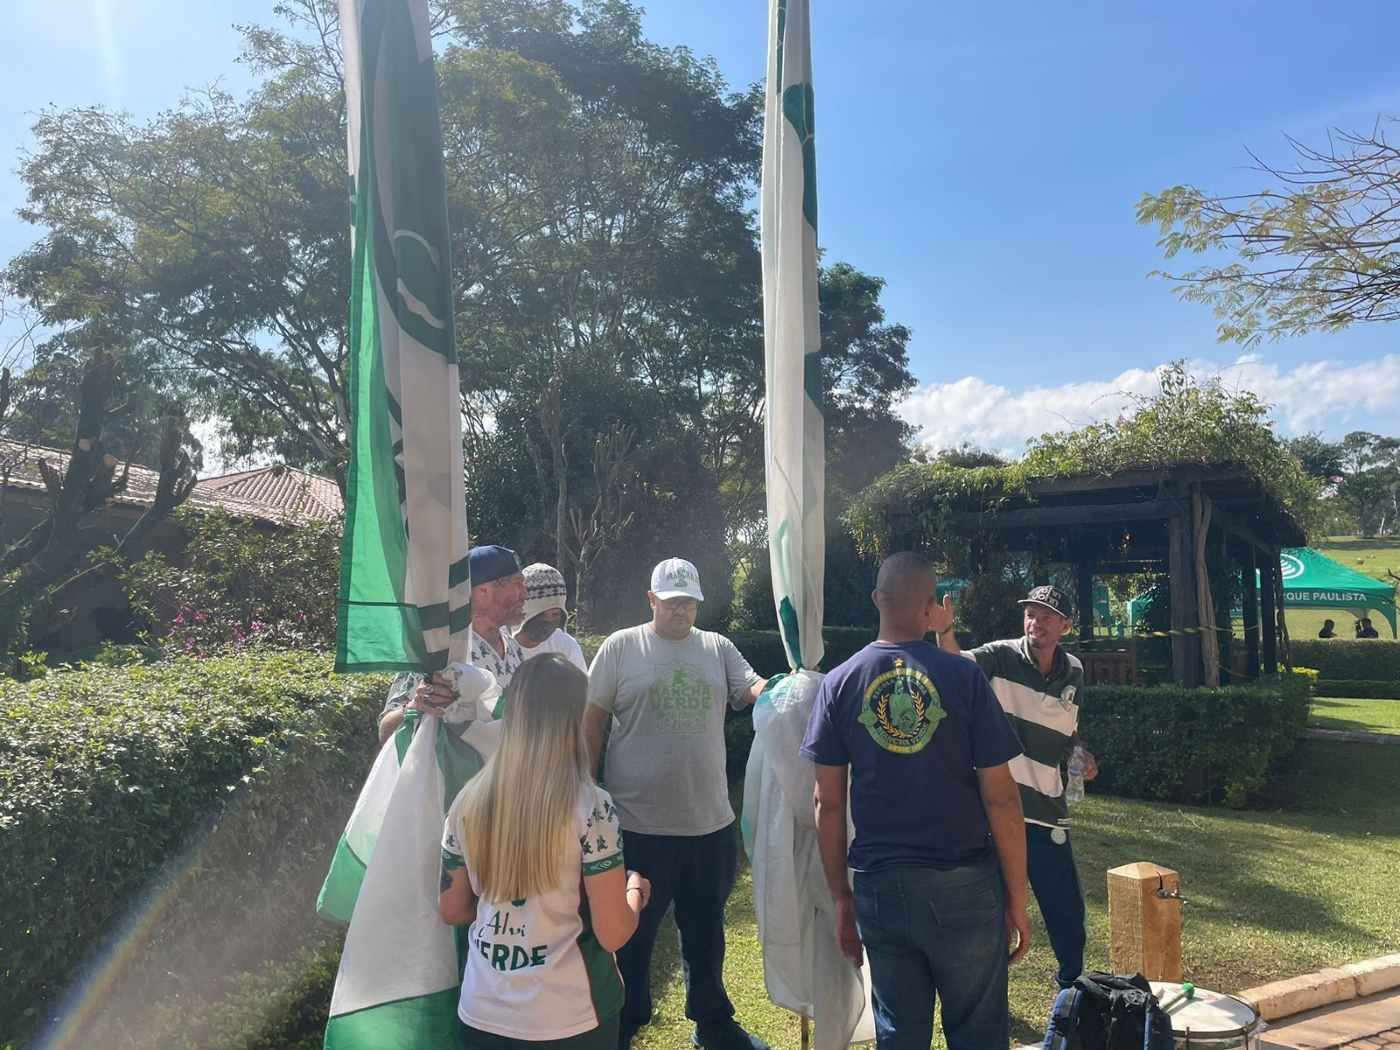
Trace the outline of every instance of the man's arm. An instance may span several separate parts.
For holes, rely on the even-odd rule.
[[[820,852],[826,882],[836,907],[836,933],[841,952],[856,966],[861,966],[863,954],[856,923],[853,893],[849,882],[847,861],[848,841],[847,816],[847,791],[848,767],[816,764],[815,808]]]
[[[766,687],[768,683],[768,679],[759,679],[750,686],[744,693],[741,702],[743,706],[752,706]]]
[[[1026,833],[1019,789],[1010,773],[1009,764],[1002,764],[977,770],[979,790],[986,813],[1006,888],[1005,919],[1009,950],[1015,939],[1016,945],[1010,956],[1010,963],[1018,962],[1029,950],[1031,934],[1027,912],[1028,893],[1027,882]]]
[[[395,707],[385,712],[379,721],[378,730],[379,742],[382,746],[397,730],[404,719],[405,707]]]
[[[602,708],[593,704],[588,704],[585,708],[583,719],[584,736],[595,777],[598,775],[602,756],[602,750],[606,729],[612,714]]]

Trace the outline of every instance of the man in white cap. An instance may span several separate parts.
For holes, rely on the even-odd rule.
[[[514,638],[520,645],[525,660],[546,653],[558,653],[587,673],[587,665],[578,641],[564,630],[566,610],[566,584],[563,576],[556,568],[544,563],[534,563],[524,568],[523,573],[527,596],[524,606],[524,621],[513,629]]]
[[[674,557],[654,567],[648,598],[653,616],[649,622],[611,634],[601,646],[591,665],[584,731],[596,764],[610,723],[604,778],[625,833],[628,865],[651,881],[652,893],[635,934],[617,955],[626,990],[619,1047],[626,1050],[637,1028],[651,1020],[652,1004],[648,976],[653,946],[666,911],[673,901],[684,963],[687,1017],[696,1023],[691,1043],[706,1050],[766,1050],[766,1045],[734,1021],[734,1008],[723,986],[724,908],[737,876],[738,852],[735,819],[728,797],[724,729],[726,708],[751,706],[766,685],[727,637],[693,627],[703,595],[695,565]]]

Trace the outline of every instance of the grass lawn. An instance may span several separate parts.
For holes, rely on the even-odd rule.
[[[1309,726],[1325,729],[1400,734],[1400,700],[1390,699],[1357,699],[1313,698]]]
[[[1394,901],[1394,873],[1400,870],[1400,807],[1393,803],[1394,786],[1400,783],[1400,748],[1309,740],[1301,743],[1287,791],[1290,808],[1248,812],[1193,808],[1092,796],[1077,809],[1076,853],[1089,907],[1089,966],[1107,966],[1106,869],[1125,863],[1147,859],[1181,871],[1184,895],[1184,952],[1188,977],[1202,987],[1227,991],[1395,950],[1400,941],[1400,909]],[[742,1023],[782,1050],[799,1046],[796,1018],[772,1006],[766,999],[752,907],[751,882],[746,870],[730,902],[726,982]],[[675,929],[668,922],[658,946],[653,975],[657,1017],[634,1041],[635,1050],[679,1050],[690,1045]],[[1052,995],[1053,959],[1033,905],[1036,941],[1029,959],[1013,970],[1010,990],[1015,1041],[1040,1041]],[[1340,703],[1392,703],[1400,711],[1400,701],[1336,701]]]
[[[1388,538],[1333,537],[1319,540],[1315,546],[1321,553],[1362,574],[1385,581],[1387,569],[1400,575],[1400,539]],[[1316,638],[1324,620],[1331,617],[1336,623],[1339,637],[1352,638],[1354,616],[1343,610],[1290,610],[1285,613],[1290,636],[1299,639]],[[1376,627],[1384,639],[1390,636],[1389,625],[1379,618],[1373,618]]]

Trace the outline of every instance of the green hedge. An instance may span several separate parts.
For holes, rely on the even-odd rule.
[[[1381,681],[1338,679],[1319,679],[1314,690],[1314,695],[1322,697],[1361,699],[1400,699],[1400,680]]]
[[[1266,786],[1271,775],[1293,749],[1307,721],[1310,700],[1309,675],[1286,674],[1271,682],[1213,689],[1186,689],[1172,684],[1145,688],[1099,686],[1087,688],[1081,712],[1080,732],[1097,759],[1101,770],[1093,788],[1109,794],[1194,804],[1245,805]]]
[[[1375,639],[1365,640],[1291,640],[1289,647],[1292,664],[1318,669],[1323,680],[1334,679],[1400,682],[1400,642]]]
[[[143,1004],[128,1017],[116,1006],[103,1012],[103,1046],[156,1045],[137,1033],[161,1007],[183,1014],[183,998],[204,996],[228,975],[299,952],[318,931],[312,912],[316,887],[375,750],[374,717],[387,687],[384,677],[333,677],[330,657],[282,653],[64,672],[28,683],[0,682],[0,958],[0,1041],[21,1039],[50,1019],[56,999],[93,951],[138,917],[124,935],[121,972],[106,971],[108,999]]]

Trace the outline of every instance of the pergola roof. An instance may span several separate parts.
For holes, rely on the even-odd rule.
[[[1085,475],[1032,479],[1010,491],[996,484],[994,471],[988,487],[905,495],[894,489],[885,490],[884,509],[892,545],[920,545],[923,513],[935,499],[946,511],[937,516],[938,526],[961,535],[992,531],[1008,549],[1042,548],[1060,541],[1081,547],[1092,530],[1115,531],[1121,540],[1117,561],[1156,561],[1165,556],[1167,518],[1180,511],[1184,490],[1191,485],[1210,498],[1216,519],[1231,536],[1260,548],[1303,546],[1307,540],[1302,526],[1249,469],[1233,464],[1183,464],[1164,468],[1127,470],[1111,475]]]

